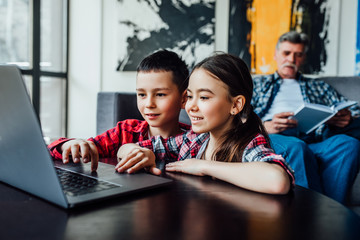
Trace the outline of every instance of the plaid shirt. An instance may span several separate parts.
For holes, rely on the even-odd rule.
[[[254,110],[258,115],[261,119],[268,112],[280,88],[282,81],[283,81],[277,72],[273,74],[260,76],[253,79],[254,85],[253,97],[251,102],[254,108]],[[347,99],[338,93],[335,89],[325,82],[314,79],[308,78],[299,73],[296,78],[299,83],[302,95],[304,102],[320,104],[324,105],[331,106]],[[358,105],[354,105],[349,109],[352,113],[353,116],[358,117],[360,114],[360,109]],[[316,135],[321,135],[324,127],[322,124],[316,131]]]
[[[119,121],[115,127],[99,135],[94,138],[89,138],[88,141],[94,142],[96,146],[99,153],[99,158],[112,158],[116,157],[117,152],[120,146],[127,143],[134,143],[148,139],[149,133],[148,135],[149,126],[147,122],[134,119],[127,119],[129,120]],[[62,159],[61,149],[61,145],[72,139],[65,138],[61,138],[48,145],[48,148],[52,157],[55,159],[60,160]],[[190,126],[179,122],[180,128],[184,131],[189,130]]]
[[[155,136],[150,139],[136,143],[140,146],[153,150],[156,156],[156,158],[166,162],[170,162],[175,160],[179,161],[191,158],[200,158],[199,153],[200,149],[204,149],[204,145],[208,143],[209,137],[209,133],[197,134],[191,130],[181,135],[164,139],[160,136]],[[263,135],[259,134],[245,147],[241,162],[252,162],[259,161],[279,164],[288,174],[291,180],[293,186],[295,182],[294,172],[281,155],[277,155],[269,146],[270,146]]]

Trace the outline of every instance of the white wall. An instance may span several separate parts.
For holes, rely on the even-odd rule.
[[[69,79],[69,118],[68,137],[87,138],[96,134],[96,104],[97,92],[102,91],[119,91],[134,92],[136,72],[116,72],[113,66],[116,61],[116,54],[111,46],[116,46],[116,6],[116,0],[93,0],[89,1],[83,0],[70,1]],[[353,75],[355,67],[356,33],[357,11],[357,0],[341,0],[339,5],[340,9],[339,19],[340,21],[338,35],[338,49],[334,52],[339,60],[333,75]],[[216,5],[215,50],[227,51],[228,39],[228,18],[229,0],[222,0]]]
[[[68,136],[86,138],[95,134],[96,108],[96,95],[100,88],[102,54],[101,56],[102,36],[101,32],[102,28],[102,0],[96,0],[88,1],[86,0],[78,0],[74,1],[69,1],[70,5],[69,54],[69,101]]]
[[[355,75],[356,55],[356,46],[357,32],[357,18],[358,0],[342,0],[341,3],[342,3],[340,13],[339,39],[338,58],[339,59],[338,64],[338,70],[337,75]]]
[[[324,75],[353,75],[355,72],[355,67],[357,24],[357,8],[358,0],[328,0],[330,13],[327,39],[330,39],[329,43],[325,45],[327,54],[327,64],[321,69],[324,71]]]

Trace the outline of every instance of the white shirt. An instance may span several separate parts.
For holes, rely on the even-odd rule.
[[[275,114],[283,112],[293,112],[297,110],[302,104],[304,101],[301,92],[300,86],[297,80],[293,79],[283,79],[278,92],[274,99],[274,100],[269,110],[266,115],[262,118],[263,121],[270,120],[272,119]]]

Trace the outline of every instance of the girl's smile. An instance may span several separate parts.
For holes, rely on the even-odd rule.
[[[205,70],[200,68],[195,70],[190,77],[188,91],[188,99],[185,108],[191,120],[193,130],[198,133],[209,132],[212,134],[217,133],[222,133],[230,127],[230,121],[228,121],[232,114],[230,114],[233,104],[230,100],[231,99],[228,95],[227,85]]]

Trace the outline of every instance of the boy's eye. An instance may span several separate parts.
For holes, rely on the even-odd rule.
[[[157,93],[156,96],[163,97],[167,95],[163,93]]]
[[[146,96],[145,95],[144,93],[138,93],[137,96],[142,98]]]

